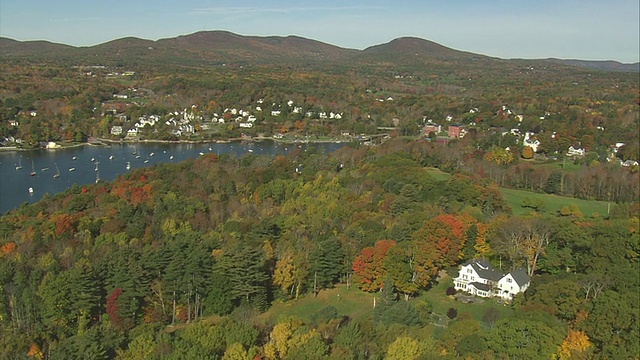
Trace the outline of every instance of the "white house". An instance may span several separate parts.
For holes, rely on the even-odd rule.
[[[572,146],[570,146],[567,152],[567,156],[572,157],[580,157],[584,156],[586,152],[584,149],[580,148],[575,148]]]
[[[529,132],[526,132],[523,141],[523,145],[531,147],[534,153],[538,151],[538,147],[540,146],[540,141],[532,136],[533,134]]]
[[[520,269],[504,274],[492,268],[489,263],[479,259],[476,259],[462,265],[458,276],[454,280],[454,288],[481,297],[497,297],[506,300],[512,300],[515,295],[526,290],[530,283],[530,278],[523,269]]]
[[[121,135],[123,131],[123,130],[122,126],[117,126],[117,125],[112,127],[110,133],[113,135]]]

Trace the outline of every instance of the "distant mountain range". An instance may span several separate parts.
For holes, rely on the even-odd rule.
[[[403,64],[419,63],[426,60],[437,61],[502,61],[504,60],[452,49],[424,39],[412,37],[402,37],[383,44],[377,45],[361,50],[343,48],[317,41],[296,36],[281,37],[277,36],[244,36],[224,31],[204,31],[155,41],[131,37],[127,37],[88,47],[77,47],[45,41],[21,41],[0,37],[0,60],[62,61],[90,65],[110,65],[161,64],[198,65],[231,63],[240,64],[324,64],[374,63],[385,62]],[[546,61],[571,66],[606,71],[640,72],[640,63],[628,64],[610,61],[565,60],[557,59],[540,59],[535,61]]]

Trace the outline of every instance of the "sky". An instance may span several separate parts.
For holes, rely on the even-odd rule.
[[[253,0],[112,0],[108,1],[82,0],[0,0],[0,36],[21,40],[44,40],[76,46],[89,46],[128,36],[154,40],[184,35],[206,30],[223,30],[242,35],[271,36],[296,35],[347,48],[361,49],[388,42],[398,37],[413,36],[433,41],[450,48],[503,58],[551,58],[594,60],[614,60],[629,64],[640,61],[640,1],[634,0],[371,0],[342,1],[338,0],[287,0],[275,1]]]

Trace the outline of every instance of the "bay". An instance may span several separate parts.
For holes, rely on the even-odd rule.
[[[52,196],[65,190],[75,184],[80,186],[95,183],[98,177],[103,181],[112,181],[120,175],[137,168],[145,167],[164,162],[179,162],[209,153],[242,156],[249,153],[256,155],[285,155],[297,147],[305,151],[312,145],[319,152],[331,152],[346,145],[338,143],[318,143],[286,144],[269,141],[255,142],[205,143],[192,144],[188,143],[139,143],[113,144],[109,147],[95,146],[87,146],[50,150],[16,151],[0,151],[0,214],[4,214],[26,202],[33,203],[41,199],[45,192]],[[60,175],[54,178],[57,166]],[[20,164],[22,169],[16,169]],[[33,171],[35,175],[29,175]],[[129,163],[130,169],[126,168]]]

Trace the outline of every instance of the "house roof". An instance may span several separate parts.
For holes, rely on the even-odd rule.
[[[471,265],[478,275],[484,279],[495,281],[499,281],[504,275],[500,272],[493,269],[489,263],[483,260],[479,259],[475,259],[464,265]]]
[[[477,282],[472,282],[467,286],[473,286],[477,289],[483,291],[490,291],[491,289],[491,287],[487,284],[485,284]]]
[[[530,278],[527,274],[525,270],[522,268],[518,268],[520,269],[515,270],[510,273],[511,275],[514,279],[517,284],[521,287],[526,284],[530,282]]]

